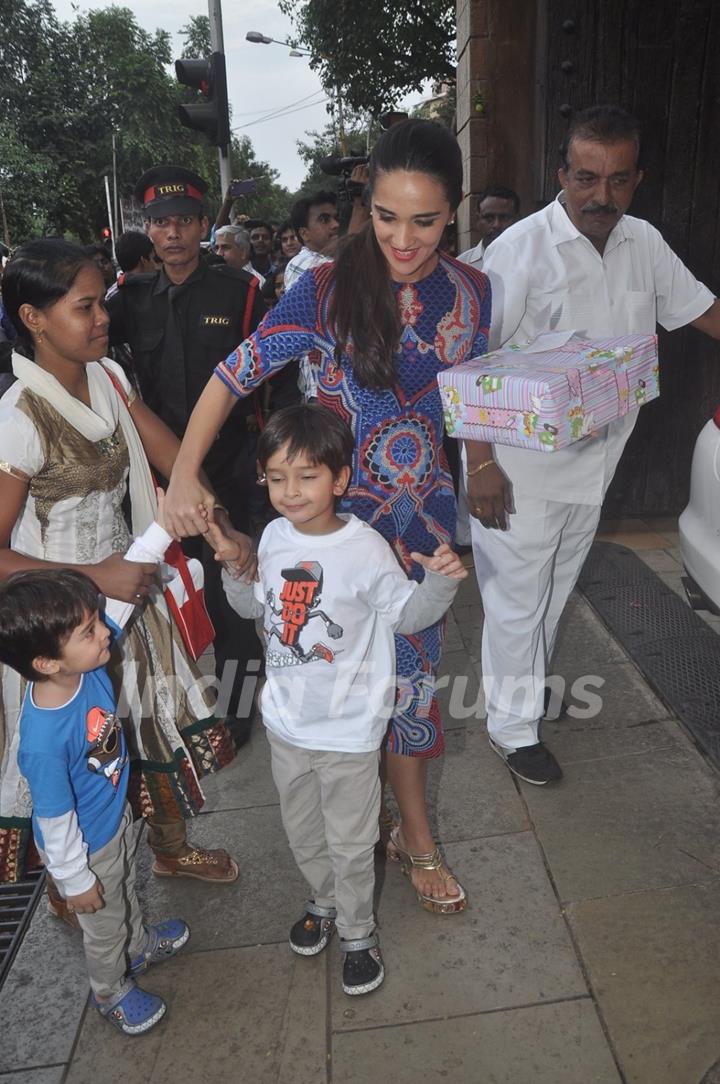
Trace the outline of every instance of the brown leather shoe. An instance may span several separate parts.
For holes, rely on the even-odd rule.
[[[233,883],[239,876],[239,868],[237,864],[224,849],[204,850],[189,845],[186,853],[179,857],[156,854],[152,872],[159,877],[167,877],[184,876],[215,883]]]

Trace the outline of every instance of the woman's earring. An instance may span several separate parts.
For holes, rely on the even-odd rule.
[[[44,334],[43,330],[39,330],[36,334],[36,340],[38,344],[42,342]]]

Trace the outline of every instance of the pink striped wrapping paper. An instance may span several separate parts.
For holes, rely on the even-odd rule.
[[[612,421],[636,409],[659,395],[657,340],[656,335],[635,335],[602,340],[581,340],[577,336],[555,349],[531,353],[520,347],[511,347],[481,356],[440,372],[438,378],[447,433],[456,438],[484,441],[550,452],[592,435]]]

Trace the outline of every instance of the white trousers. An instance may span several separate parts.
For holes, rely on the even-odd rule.
[[[489,736],[508,752],[537,743],[543,704],[547,668],[553,652],[559,619],[574,587],[596,531],[601,506],[570,504],[522,496],[515,498],[516,511],[510,515],[508,531],[487,529],[471,516],[474,561],[485,614],[482,648],[483,679]]]
[[[464,546],[470,545],[472,540],[471,531],[471,518],[469,512],[465,474],[462,464],[458,483],[456,529],[456,534],[455,538],[456,544]]]
[[[310,885],[315,903],[320,906],[337,909],[336,927],[342,939],[353,940],[368,937],[375,927],[373,902],[374,884],[374,848],[379,836],[378,819],[380,808],[379,751],[356,753],[308,750],[285,743],[268,729],[273,777],[279,794],[282,820],[296,863]]]

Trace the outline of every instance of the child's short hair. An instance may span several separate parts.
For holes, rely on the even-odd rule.
[[[0,661],[18,672],[29,681],[42,680],[42,676],[33,669],[32,662],[37,656],[55,660],[60,658],[64,644],[89,613],[93,613],[98,609],[100,597],[97,587],[89,577],[76,570],[33,570],[15,574],[0,584]]]
[[[268,461],[281,447],[288,444],[288,458],[292,460],[300,453],[305,453],[314,465],[326,465],[336,477],[344,466],[351,467],[354,451],[354,439],[351,431],[338,415],[318,404],[298,403],[279,410],[272,414],[258,442],[257,457],[264,472]]]

